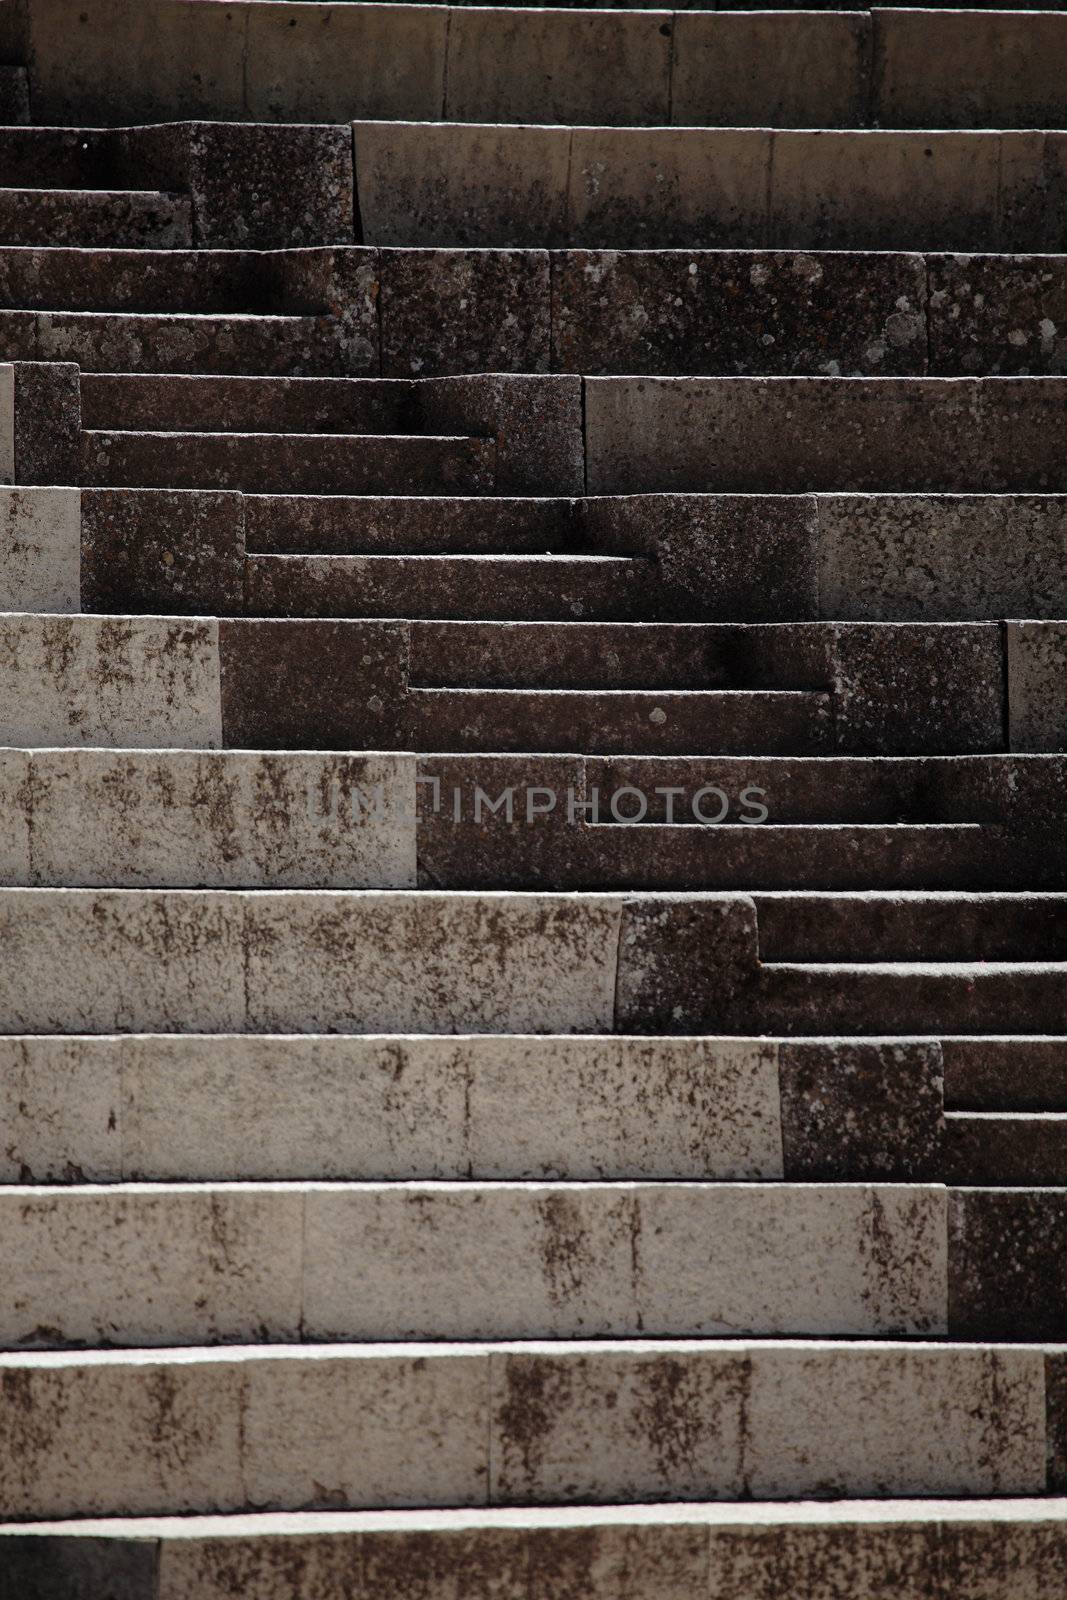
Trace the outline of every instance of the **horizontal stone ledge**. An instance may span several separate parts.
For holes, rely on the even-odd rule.
[[[361,1507],[522,1505],[735,1498],[1042,1495],[1046,1492],[1046,1368],[1057,1356],[1035,1347],[823,1342],[586,1343],[315,1346],[284,1350],[61,1353],[0,1355],[0,1420],[8,1446],[0,1465],[5,1514],[23,1519],[242,1511],[252,1505],[293,1511],[321,1509],[325,1472],[335,1510]],[[86,1455],[96,1464],[90,1481],[81,1467]],[[167,1444],[155,1442],[165,1418]]]

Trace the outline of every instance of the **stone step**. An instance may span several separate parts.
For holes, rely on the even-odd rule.
[[[29,86],[28,77],[25,67],[16,65],[0,65],[0,124],[7,125],[28,123],[30,119]]]
[[[518,615],[538,620],[568,622],[578,618],[635,619],[644,613],[649,564],[645,560],[588,554],[542,555],[370,555],[372,556],[251,555],[245,570],[245,612],[260,617],[414,617],[452,619],[510,619]]]
[[[10,1349],[432,1339],[941,1335],[949,1332],[946,1193],[937,1185],[669,1184],[407,1182],[390,1184],[14,1186],[0,1190],[0,1253],[8,1292],[0,1322],[0,1346]]]
[[[553,1505],[722,1499],[1041,1495],[1047,1493],[1046,1394],[1063,1353],[1032,1347],[826,1341],[355,1345],[313,1348],[14,1354],[0,1356],[4,1514],[18,1522],[77,1517],[422,1506]]]
[[[397,435],[423,432],[423,387],[412,381],[368,378],[330,379],[189,374],[119,372],[88,375],[82,381],[83,422],[92,430],[122,430],[134,420],[141,432],[333,435]]]
[[[590,1600],[656,1600],[669,1573],[673,1600],[706,1600],[709,1574],[723,1600],[801,1600],[794,1573],[803,1572],[805,1600],[824,1600],[833,1590],[883,1600],[899,1597],[902,1567],[914,1582],[916,1595],[934,1595],[943,1582],[957,1595],[980,1593],[994,1558],[1010,1572],[1013,1586],[1025,1600],[1053,1593],[1065,1560],[1067,1501],[1053,1498],[991,1500],[898,1499],[886,1504],[849,1500],[800,1504],[715,1503],[637,1507],[532,1507],[519,1510],[271,1513],[173,1518],[133,1518],[0,1526],[3,1548],[2,1600],[71,1599],[121,1579],[126,1600],[231,1600],[235,1579],[248,1600],[402,1600],[417,1584],[424,1593],[438,1595],[446,1584],[469,1596],[490,1581],[499,1600],[556,1600],[569,1588]]]
[[[1067,961],[1067,896],[1056,894],[937,895],[868,893],[853,895],[807,894],[757,898],[761,958],[773,962],[822,962],[838,960],[846,951],[850,962],[1050,962]]]
[[[559,498],[371,496],[247,496],[243,505],[247,550],[254,555],[344,556],[425,555],[540,555],[552,552],[595,552],[584,529],[583,501]]]
[[[494,484],[496,447],[493,440],[455,436],[329,435],[290,433],[136,432],[86,430],[83,436],[83,471],[86,484],[102,486],[145,486],[245,490],[255,492],[326,492],[346,494],[491,492]]]
[[[985,14],[968,27],[957,15],[886,10],[839,16],[819,4],[814,15],[746,14],[731,3],[721,15],[684,7],[679,18],[635,10],[469,8],[424,15],[405,6],[392,30],[375,18],[304,4],[293,17],[279,17],[244,3],[197,29],[156,0],[146,4],[144,36],[131,34],[128,3],[111,12],[116,43],[110,63],[99,35],[76,33],[76,0],[32,0],[34,106],[42,120],[95,119],[117,112],[147,121],[192,114],[231,118],[337,122],[369,116],[531,123],[703,123],[819,126],[962,127],[1061,125],[1065,104],[1062,73],[1067,47],[1059,15]]]
[[[981,1039],[947,1037],[943,1042],[946,1103],[955,1110],[992,1113],[1023,1112],[1041,1113],[1067,1111],[1067,1041],[1057,1037],[995,1035]]]
[[[7,1132],[0,1156],[0,1179],[4,1184],[439,1179],[605,1181],[676,1180],[928,1181],[943,1175],[942,1053],[936,1041],[795,1043],[770,1039],[488,1036],[221,1036],[96,1037],[0,1039],[0,1103]]]
[[[1060,132],[929,131],[672,127],[563,126],[543,127],[471,122],[356,120],[355,172],[364,243],[385,246],[652,248],[812,249],[1055,252],[1062,227],[1062,177],[1067,144]]]
[[[1067,481],[1050,445],[1067,406],[1067,389],[1061,379],[743,378],[589,378],[585,384],[588,489],[593,494],[662,491],[800,492],[819,491],[910,492],[1055,491]]]
[[[124,191],[0,188],[0,240],[4,245],[27,246],[69,245],[84,249],[105,247],[132,248],[143,246],[158,249],[189,247],[192,243],[189,199],[179,195],[146,191]]]
[[[950,1112],[946,1120],[946,1171],[950,1181],[959,1184],[1001,1185],[1022,1188],[1048,1186],[1067,1187],[1067,1112]]]
[[[1067,1011],[1067,962],[864,962],[861,966],[842,960],[834,962],[764,962],[758,987],[739,1008],[739,1015],[753,1018],[758,1009],[768,1027],[788,1033],[893,1034],[908,1031],[941,1034],[1060,1029]]]
[[[335,321],[328,317],[236,314],[141,314],[106,312],[0,310],[0,330],[6,350],[18,360],[74,362],[86,373],[121,371],[125,368],[164,368],[170,373],[248,372],[258,374],[288,374],[295,371],[344,372],[346,361]],[[131,411],[122,420],[137,420],[137,411]]]
[[[692,691],[464,689],[419,687],[409,690],[409,723],[419,749],[451,751],[473,750],[631,752],[642,754],[741,753],[752,750],[780,754],[813,754],[833,748],[828,694],[789,690],[718,690]]]

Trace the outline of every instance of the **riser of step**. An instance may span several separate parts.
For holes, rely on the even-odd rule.
[[[7,1032],[476,1032],[686,1032],[662,1020],[705,992],[755,971],[755,921],[752,903],[737,895],[686,897],[404,893],[36,890],[0,889],[0,935],[9,958],[0,972],[0,1030]],[[699,972],[688,966],[700,952]]]
[[[734,1006],[732,1014],[752,1027],[758,1014],[767,1028],[795,1036],[827,1031],[844,1035],[893,1034],[909,1031],[938,1034],[1040,1031],[1059,1032],[1067,1010],[1067,963],[892,963],[855,966],[842,963],[765,964],[758,981]],[[723,1015],[704,1000],[702,1015]]]
[[[0,1527],[7,1587],[0,1587],[2,1600],[22,1600],[42,1592],[57,1600],[72,1600],[99,1587],[101,1572],[113,1584],[122,1577],[121,1600],[230,1600],[236,1583],[251,1600],[409,1600],[413,1590],[431,1600],[490,1591],[501,1600],[564,1600],[578,1592],[587,1600],[658,1600],[669,1578],[671,1600],[707,1600],[709,1577],[718,1600],[780,1600],[797,1595],[795,1573],[803,1573],[804,1600],[831,1600],[844,1593],[861,1600],[927,1600],[941,1592],[966,1600],[987,1596],[991,1565],[1010,1574],[1014,1600],[1044,1600],[1059,1580],[1065,1555],[1064,1500],[898,1500],[891,1506],[849,1501],[793,1506],[734,1505],[464,1512],[316,1513],[96,1521]]]
[[[713,685],[725,670],[736,687],[691,691],[601,690],[605,664],[589,665],[616,627],[626,654],[626,624],[513,624],[389,621],[269,620],[13,613],[0,617],[0,738],[7,746],[213,749],[424,750],[435,747],[492,750],[517,741],[512,714],[526,715],[529,743],[580,751],[582,730],[590,730],[586,749],[699,755],[711,739],[737,753],[766,754],[770,750],[901,754],[989,752],[1004,748],[1002,631],[990,625],[906,627],[866,625],[705,626]],[[1062,625],[1027,624],[1007,629],[1013,743],[1034,749],[1062,747],[1063,699],[1045,700],[1062,652]],[[1048,828],[1050,801],[1039,778],[1025,797]],[[591,690],[526,688],[540,683],[593,681]],[[684,642],[675,663],[687,673],[690,647]],[[475,679],[476,689],[448,687]],[[1014,737],[1016,720],[1027,738]]]
[[[490,493],[495,484],[495,441],[487,439],[304,434],[103,432],[87,431],[83,435],[83,471],[85,483],[103,486],[146,486],[243,490],[262,493],[319,492],[338,494]]]
[[[0,70],[0,124],[7,125],[26,123],[30,121],[29,87],[27,74],[24,67],[13,65],[1,65]]]
[[[666,1184],[446,1184],[9,1188],[0,1193],[7,1307],[0,1319],[0,1345],[9,1349],[350,1340],[663,1337],[940,1335],[948,1332],[947,1194],[937,1186]],[[981,1321],[981,1282],[972,1290],[971,1322]]]
[[[770,962],[833,962],[846,953],[849,963],[965,961],[982,962],[1067,960],[1067,896],[1035,894],[975,895],[867,894],[853,895],[814,894],[756,897],[761,959]]]
[[[10,1355],[0,1358],[0,1415],[9,1445],[3,1457],[3,1505],[15,1519],[317,1508],[512,1505],[909,1495],[1033,1495],[1046,1493],[1046,1369],[1061,1359],[1040,1349],[835,1343],[661,1344],[355,1346],[278,1351]]]
[[[44,121],[124,115],[146,120],[192,114],[298,122],[344,120],[352,115],[515,122],[651,122],[854,126],[868,119],[885,127],[1027,126],[1062,123],[1067,30],[1058,15],[984,16],[966,26],[961,16],[875,10],[851,16],[730,15],[598,11],[590,14],[481,8],[406,14],[402,33],[375,18],[304,5],[290,18],[239,5],[196,29],[156,0],[145,9],[145,35],[132,34],[129,3],[111,9],[113,49],[103,48],[103,30],[76,32],[73,0],[32,0],[30,32],[34,48],[31,80],[36,114]]]
[[[925,132],[676,128],[568,127],[361,121],[355,123],[355,169],[364,243],[388,246],[577,246],[585,248],[736,248],[958,251],[1055,251],[1062,226],[1067,137],[1055,132]]]
[[[0,1103],[7,1132],[0,1163],[2,1183],[70,1182],[481,1179],[649,1180],[929,1180],[941,1175],[944,1125],[941,1052],[935,1040],[877,1042],[527,1037],[270,1037],[10,1038],[0,1041]]]
[[[952,1112],[947,1118],[945,1172],[950,1181],[960,1184],[995,1184],[1019,1188],[1067,1185],[1067,1112],[1051,1113],[1005,1112]]]
[[[943,1043],[946,1103],[954,1110],[984,1112],[1067,1112],[1067,1041],[1054,1037],[1026,1036],[1013,1037],[994,1034],[984,1039],[948,1038]]]
[[[189,199],[185,197],[150,191],[108,191],[4,188],[0,190],[0,237],[6,246],[72,246],[80,249],[117,248],[189,248],[192,242],[192,223]]]
[[[10,352],[35,360],[64,352],[89,371],[345,372],[399,378],[468,371],[559,371],[585,374],[962,375],[1063,372],[1066,275],[1062,256],[944,255],[706,250],[397,250],[351,247],[275,251],[22,249],[0,246],[0,325]],[[269,316],[276,338],[289,332],[290,364],[272,366],[260,319]],[[104,197],[84,192],[77,207],[102,207]],[[283,319],[305,319],[302,345]],[[40,204],[55,209],[62,202],[42,190]]]

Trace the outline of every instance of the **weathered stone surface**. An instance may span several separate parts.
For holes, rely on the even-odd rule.
[[[0,751],[0,885],[26,883],[30,872],[30,835],[29,824],[30,802],[30,757],[26,751],[7,749]]]
[[[437,246],[540,247],[566,242],[566,188],[572,135],[569,129],[514,126],[424,124],[356,121],[354,129],[358,210],[364,243],[388,246]]]
[[[344,750],[397,748],[399,738],[400,702],[406,679],[408,626],[399,622],[352,622],[265,620],[224,620],[218,625],[221,662],[223,741],[227,747]]]
[[[507,497],[406,497],[252,496],[245,499],[245,522],[248,547],[255,552],[317,554],[388,554],[403,551],[414,554],[523,552],[528,554],[578,546],[578,503],[569,499],[536,499]]]
[[[1059,495],[938,495],[834,495],[817,498],[820,614],[834,618],[894,622],[924,619],[951,621],[1012,616],[1060,616],[1067,608],[1067,582],[1064,555],[1067,550],[1067,503]],[[1006,563],[1003,552],[1010,548],[1014,558]]]
[[[944,1132],[942,1063],[939,1047],[934,1043],[874,1044],[835,1041],[814,1043],[787,1042],[778,1047],[784,1172],[790,1180],[820,1181],[865,1178],[903,1182],[935,1179],[941,1173]]]
[[[716,1019],[730,1016],[739,995],[753,978],[757,957],[755,905],[745,896],[649,896],[625,904],[620,935],[615,1022],[620,1031],[639,1033],[716,1032]]]
[[[218,623],[191,618],[10,615],[0,618],[0,738],[9,745],[86,747],[213,748],[220,744]]]
[[[0,1113],[5,1129],[4,1147],[0,1152],[0,1180],[4,1183],[114,1182],[123,1177],[121,1071],[123,1047],[116,1041],[21,1037],[0,1039]]]
[[[0,65],[0,119],[4,126],[30,123],[29,83],[25,67]]]
[[[14,366],[10,363],[0,365],[0,483],[11,484],[15,476],[15,401]]]
[[[301,1324],[304,1198],[295,1190],[140,1186],[34,1190],[16,1189],[0,1194],[0,1258],[8,1291],[0,1324],[0,1338],[7,1347],[31,1348],[102,1344],[168,1345],[298,1339]]]
[[[80,604],[87,612],[233,614],[243,611],[245,559],[243,501],[236,493],[87,489],[81,496]],[[53,605],[50,610],[78,609],[77,601],[71,606]]]
[[[1067,368],[1067,279],[1059,257],[987,255],[935,256],[928,258],[930,293],[928,309],[930,369],[942,374],[1062,374]]]
[[[993,1035],[977,1039],[948,1037],[942,1041],[945,1070],[946,1102],[950,1107],[980,1111],[1060,1111],[1067,1103],[1067,1041],[1057,1037],[1016,1039]]]
[[[949,1327],[953,1335],[961,1338],[1054,1340],[1062,1336],[1067,1306],[1067,1193],[1062,1189],[990,1189],[968,1188],[951,1191],[949,1215]]]
[[[993,624],[912,625],[845,623],[834,628],[834,697],[836,745],[842,751],[888,754],[937,754],[1001,749],[1004,743],[1002,653],[999,629]]]
[[[201,123],[190,129],[189,177],[198,247],[267,249],[300,246],[355,243],[352,147],[348,127],[246,125]]]
[[[585,456],[582,384],[578,378],[569,376],[544,376],[528,373],[503,376],[446,377],[420,384],[417,396],[422,425],[429,431],[490,435],[495,443],[492,486],[493,494],[583,495],[585,486]]]
[[[626,125],[661,124],[669,120],[672,43],[671,17],[636,13],[506,11],[461,7],[454,13],[448,35],[448,62],[444,116],[448,121],[508,124],[588,124],[603,120]]]
[[[509,372],[534,373],[550,371],[550,284],[548,251],[450,250],[381,250],[380,255],[381,364],[383,377],[423,377],[462,372]]]
[[[925,266],[920,256],[835,253],[817,256],[800,252],[624,251],[564,251],[553,256],[553,363],[561,370],[590,374],[633,373],[922,374],[925,370]],[[709,13],[678,20],[711,23],[725,20]]]
[[[188,248],[192,243],[191,203],[186,196],[151,192],[71,190],[7,190],[0,198],[0,220],[6,246],[66,246],[87,249],[113,247]]]
[[[20,881],[40,886],[178,887],[379,888],[415,885],[414,757],[181,751],[152,753],[77,750],[33,755],[26,805],[33,873]]]
[[[778,249],[907,249],[942,250],[987,248],[997,238],[1000,144],[998,133],[854,131],[844,132],[784,131],[773,134],[773,178],[770,202],[770,243]]]
[[[81,521],[79,492],[75,489],[29,488],[0,489],[0,611],[45,611],[59,613],[79,610]]]
[[[897,128],[1060,127],[1064,114],[1063,66],[1067,55],[1067,17],[1052,11],[1028,13],[1025,21],[998,7],[967,21],[956,11],[879,9],[874,15],[876,62],[875,118],[884,126]]]
[[[409,894],[316,895],[261,895],[247,902],[246,996],[249,1031],[478,1032],[609,1032],[613,1028],[616,954],[621,901],[616,897]],[[304,953],[299,966],[293,963],[294,944]]]
[[[776,10],[767,14],[725,15],[702,11],[681,14],[676,20],[670,120],[684,126],[856,127],[866,121],[870,18],[864,15],[830,14],[814,18]]]
[[[0,935],[7,958],[0,972],[0,1024],[4,1032],[241,1031],[247,1011],[242,984],[243,949],[240,901],[201,892],[3,889],[0,893]]]
[[[1006,624],[1008,713],[1010,748],[1022,751],[1067,750],[1067,624],[1060,622],[1010,622]]]
[[[553,241],[586,247],[661,248],[691,246],[757,248],[767,243],[767,196],[771,135],[760,129],[640,129],[587,127],[573,130],[568,187],[568,237]]]
[[[445,48],[450,18],[444,9],[413,10],[400,4],[364,10],[285,3],[267,8],[241,7],[248,24],[244,113],[254,119],[280,123],[349,122],[358,117],[432,119],[441,114],[445,76]]]
[[[27,484],[56,485],[76,485],[82,481],[80,449],[81,437],[79,374],[77,366],[66,363],[15,362],[14,367],[14,481]]]

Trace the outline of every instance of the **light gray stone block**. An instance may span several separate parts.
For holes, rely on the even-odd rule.
[[[26,1036],[0,1038],[0,1125],[5,1129],[0,1151],[0,1182],[5,1183],[114,1182],[123,1176],[122,1075],[123,1042],[115,1039],[73,1039]],[[218,1120],[218,1105],[212,1106],[212,1115]]]
[[[307,1192],[305,1326],[319,1339],[695,1336],[802,1334],[944,1333],[947,1325],[946,1198],[941,1188],[790,1185],[445,1185],[309,1187]]]
[[[606,1032],[612,1027],[620,899],[607,896],[391,894],[370,892],[360,895],[264,895],[247,899],[247,1024],[250,1031],[485,1032]]]
[[[81,532],[80,493],[76,488],[0,488],[0,611],[78,612],[80,608]]]
[[[44,885],[267,887],[413,887],[415,883],[415,756],[397,754],[350,756],[289,752],[283,755],[238,751],[94,751],[45,751],[33,756],[31,825],[34,884]]]
[[[42,746],[217,747],[221,741],[218,625],[214,620],[190,618],[61,616],[6,613],[0,616],[0,740],[9,745]]]
[[[669,120],[672,18],[669,12],[609,12],[457,7],[452,15],[448,35],[447,98],[444,116],[453,121],[510,124],[586,124],[606,121],[623,125],[662,124]]]
[[[12,364],[0,364],[0,484],[12,484],[15,473],[14,368]]]
[[[27,752],[0,748],[0,885],[17,885],[27,883],[30,872],[30,759]]]
[[[245,1024],[243,925],[240,898],[203,892],[2,889],[0,893],[0,947],[5,953],[0,969],[0,1031],[56,1033],[127,1031],[241,1031]]]
[[[566,241],[566,193],[572,134],[569,128],[357,121],[354,128],[356,180],[364,243],[390,246],[505,246],[544,247]]]
[[[734,13],[693,10],[681,12],[674,17],[674,56],[670,120],[680,126],[761,127],[857,127],[866,119],[867,61],[870,21],[864,13],[775,11]]]
[[[1067,622],[1008,622],[1006,629],[1009,732],[1011,750],[1032,752],[1067,750]]]
[[[304,1195],[294,1188],[104,1186],[54,1189],[0,1191],[0,1269],[6,1289],[0,1320],[0,1343],[21,1348],[73,1344],[176,1345],[299,1339],[301,1322]]]

